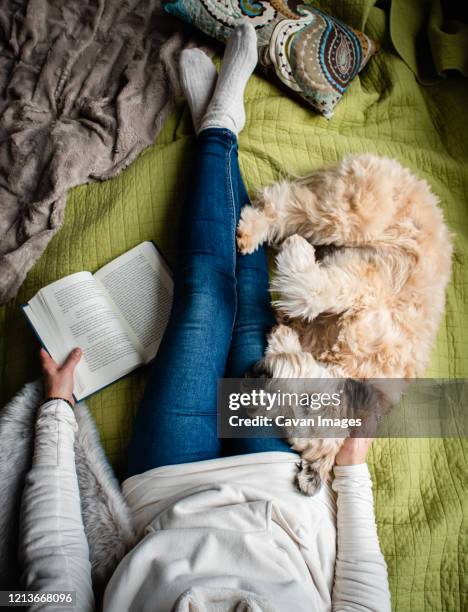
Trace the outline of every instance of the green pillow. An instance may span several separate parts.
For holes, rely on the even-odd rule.
[[[164,7],[166,11],[197,27],[205,33],[223,42],[227,40],[233,28],[241,21],[249,19],[257,31],[260,64],[267,70],[274,70],[275,74],[287,87],[296,92],[327,118],[331,118],[334,109],[352,80],[362,69],[379,46],[363,33],[351,27],[315,8],[289,0],[278,0],[169,0]]]

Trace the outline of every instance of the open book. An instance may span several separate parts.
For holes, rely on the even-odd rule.
[[[99,390],[153,359],[158,349],[169,316],[172,300],[173,282],[170,270],[153,243],[144,242],[103,267],[93,275],[89,271],[72,274],[41,289],[23,308],[42,344],[57,363],[63,363],[71,350],[76,347],[82,348],[84,354],[75,372],[74,397],[79,400]]]

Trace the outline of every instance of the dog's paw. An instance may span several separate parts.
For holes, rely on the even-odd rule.
[[[267,351],[269,354],[280,353],[292,353],[301,352],[302,350],[299,337],[296,331],[290,327],[280,324],[273,328],[268,338],[268,344]]]
[[[282,248],[301,248],[308,252],[315,253],[315,250],[313,246],[307,239],[300,235],[296,233],[297,234],[293,234],[285,239],[282,244]]]
[[[280,275],[295,277],[299,273],[306,272],[310,274],[316,269],[315,249],[310,243],[299,235],[296,234],[289,237],[282,243],[280,252],[276,256],[277,269]]]
[[[295,234],[285,239],[281,246],[281,250],[277,257],[278,268],[279,267],[287,268],[297,272],[309,270],[313,267],[316,262],[314,246],[301,236],[297,234]]]
[[[281,250],[276,257],[276,271],[271,282],[271,288],[278,296],[273,303],[275,308],[281,312],[282,316],[286,316],[292,319],[298,318],[312,321],[321,313],[317,296],[321,286],[320,279],[321,269],[315,259],[315,248],[299,235],[293,235],[283,242]]]
[[[251,206],[245,206],[242,211],[240,220],[237,229],[237,244],[239,251],[243,254],[249,254],[255,251],[266,239],[268,235],[268,221],[263,213],[259,210]]]
[[[298,469],[298,473],[296,475],[296,485],[299,491],[308,496],[312,496],[318,493],[322,486],[323,482],[320,475],[319,470],[315,465],[315,462],[312,464],[302,459],[297,465]]]

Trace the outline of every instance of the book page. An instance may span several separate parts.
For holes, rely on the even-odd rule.
[[[29,303],[35,317],[35,326],[51,355],[58,363],[62,363],[74,347],[81,347],[84,353],[76,372],[77,387],[75,395],[78,398],[97,390],[119,378],[143,363],[143,359],[129,336],[118,312],[116,312],[105,291],[89,272],[81,272],[66,277],[42,289]],[[41,317],[41,310],[50,316]]]
[[[135,342],[139,344],[141,352],[146,363],[155,356],[164,332],[169,316],[172,302],[173,282],[171,274],[167,265],[152,242],[144,242],[105,266],[94,275],[102,284],[105,288],[130,329],[129,335],[134,334]]]

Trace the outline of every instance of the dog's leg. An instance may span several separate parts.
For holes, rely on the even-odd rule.
[[[269,241],[272,227],[272,219],[264,213],[264,211],[253,206],[245,206],[242,210],[240,220],[237,229],[237,244],[239,251],[243,254],[249,254],[255,251],[263,243]]]
[[[296,234],[286,239],[276,259],[277,267],[276,273],[272,283],[272,289],[278,292],[280,296],[275,302],[275,306],[289,317],[305,319],[311,321],[322,313],[339,314],[354,306],[361,295],[362,289],[361,282],[339,266],[333,265],[325,266],[316,262],[314,247],[306,240]]]
[[[399,181],[403,169],[394,161],[380,158],[370,155],[358,155],[349,157],[333,167],[321,169],[301,179],[276,183],[263,189],[254,205],[243,209],[238,230],[238,245],[242,253],[251,253],[264,241],[276,244],[295,233],[299,233],[315,245],[360,246],[375,244],[383,237],[392,220],[398,203]],[[386,236],[387,242],[393,236]]]
[[[268,342],[265,356],[261,361],[263,371],[268,373],[269,378],[286,379],[308,379],[331,378],[333,375],[330,370],[315,360],[312,354],[302,349],[299,337],[295,330],[285,325],[277,325],[268,337]]]
[[[303,351],[298,334],[294,329],[285,325],[279,325],[274,327],[267,340],[268,340],[265,356],[255,365],[249,373],[250,377],[262,377],[278,379],[319,378],[330,376],[327,370],[315,360],[311,353]]]
[[[298,360],[291,359],[291,355],[298,355],[303,353],[298,334],[295,330],[285,325],[280,324],[273,328],[267,338],[267,346],[264,357],[251,368],[248,373],[248,377],[255,378],[297,378],[301,376],[297,367]],[[296,364],[295,370],[288,366],[288,362]]]
[[[299,337],[296,331],[285,325],[278,325],[272,329],[272,330],[268,337],[268,344],[266,354],[271,355],[276,355],[286,353],[301,353],[302,349]]]
[[[301,453],[301,460],[298,464],[298,471],[296,477],[296,484],[298,489],[307,496],[311,496],[316,494],[320,491],[322,484],[328,480],[335,461],[336,455],[344,442],[345,438],[328,438],[326,439],[318,439],[311,441],[309,448]],[[299,450],[301,445],[296,440],[291,448]]]
[[[274,245],[280,242],[285,238],[297,232],[308,221],[307,212],[303,209],[302,205],[295,192],[297,188],[294,183],[284,181],[265,188],[251,206],[247,206],[243,208],[237,231],[237,241],[239,250],[244,254],[253,253],[264,241]]]

